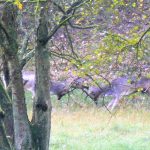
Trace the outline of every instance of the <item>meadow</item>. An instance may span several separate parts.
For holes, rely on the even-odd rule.
[[[134,107],[130,105],[126,107],[117,108],[113,113],[108,112],[105,107],[96,108],[93,104],[90,99],[84,101],[84,96],[80,93],[76,92],[75,95],[71,96],[69,104],[67,106],[67,97],[64,97],[62,101],[57,101],[55,96],[52,96],[52,102],[53,106],[52,115],[51,140],[51,150],[150,150],[150,110],[144,106],[141,102],[134,104]],[[29,111],[32,105],[31,101],[27,101]],[[28,98],[30,98],[30,94],[27,94]],[[30,110],[29,114],[30,117]]]

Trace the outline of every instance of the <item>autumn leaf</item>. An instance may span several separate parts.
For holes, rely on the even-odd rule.
[[[21,0],[15,0],[14,4],[18,7],[19,10],[22,10],[23,8],[23,6],[21,2],[19,1]]]

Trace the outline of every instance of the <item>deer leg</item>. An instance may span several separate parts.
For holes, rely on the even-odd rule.
[[[116,97],[111,108],[112,111],[118,104],[120,102],[118,101],[122,98]]]
[[[98,105],[98,100],[96,99],[94,99],[94,102],[97,107]]]
[[[33,91],[31,91],[32,95],[32,99],[36,98],[35,97],[35,92]]]
[[[107,108],[110,108],[113,104],[115,100],[116,99],[112,99],[107,106]]]
[[[68,97],[67,106],[69,105],[70,97],[70,93],[68,93]]]
[[[62,100],[60,99],[66,94],[58,94],[57,96],[58,100]]]

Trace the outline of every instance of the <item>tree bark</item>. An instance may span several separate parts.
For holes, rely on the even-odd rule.
[[[14,135],[13,120],[13,115],[12,106],[12,102],[9,96],[5,90],[1,82],[0,83],[0,105],[4,112],[5,113],[5,117],[3,121],[4,121],[5,126],[6,134],[9,139],[12,145],[14,142]]]
[[[0,108],[1,109],[0,112],[0,150],[12,150],[11,144],[10,143],[7,137],[7,136],[4,123],[4,117],[3,119],[4,114],[2,109]]]
[[[49,150],[50,133],[51,125],[51,108],[50,93],[49,88],[50,90],[49,83],[50,85],[49,78],[49,68],[50,70],[49,56],[46,45],[44,44],[43,40],[47,38],[48,34],[47,20],[46,17],[46,8],[43,7],[43,8],[41,11],[38,30],[37,31],[37,45],[35,51],[35,57],[36,77],[36,94],[35,98],[34,109],[35,113],[33,117],[34,126],[36,129],[35,136],[34,134],[35,139],[35,143],[36,147],[35,149],[40,150]]]
[[[14,128],[15,142],[15,146],[16,150],[23,150],[28,149],[28,150],[32,149],[32,144],[30,128],[28,119],[27,115],[27,111],[25,102],[25,98],[23,86],[23,82],[21,74],[21,70],[18,68],[20,68],[19,64],[19,60],[18,59],[15,55],[13,59],[9,59],[10,65],[10,73],[12,85],[12,94],[13,110]]]
[[[17,9],[11,4],[9,3],[5,5],[3,13],[3,17],[2,17],[4,25],[7,30],[5,33],[7,42],[7,47],[4,52],[9,62],[9,66],[11,82],[12,94],[13,117],[14,123],[14,132],[15,146],[15,150],[31,150],[32,148],[32,141],[30,127],[27,115],[27,111],[25,101],[25,97],[23,83],[20,66],[19,61],[17,54],[18,49],[17,36],[17,22],[16,24]]]
[[[8,62],[5,55],[3,53],[2,57],[3,71],[4,78],[6,86],[7,87],[9,85],[10,81],[10,76],[9,71]]]
[[[6,58],[5,54],[3,54],[2,57],[3,70],[3,74],[6,88],[10,97],[12,97],[12,94],[10,86],[10,75],[8,63],[7,56]]]

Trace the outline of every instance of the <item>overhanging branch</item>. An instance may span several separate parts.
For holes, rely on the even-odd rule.
[[[43,42],[43,44],[47,44],[47,43],[57,31],[59,28],[65,24],[67,23],[65,22],[67,22],[73,17],[75,16],[73,15],[75,10],[82,6],[84,4],[88,2],[90,0],[79,0],[75,2],[74,2],[66,12],[65,11],[61,6],[56,3],[52,1],[54,5],[56,5],[59,9],[64,15],[63,16],[60,20],[60,23],[54,27],[54,28],[51,32],[49,36],[47,37],[48,38],[40,42]]]
[[[72,22],[70,21],[68,21],[70,26],[73,28],[80,29],[89,29],[94,28],[99,26],[96,25],[92,25],[86,26],[82,26],[70,23]]]

